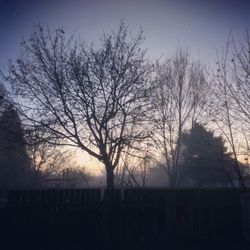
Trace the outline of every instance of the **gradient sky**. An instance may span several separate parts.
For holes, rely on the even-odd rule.
[[[144,45],[148,50],[149,56],[154,58],[164,54],[170,54],[174,48],[182,46],[190,49],[192,55],[197,58],[209,61],[214,60],[216,53],[216,49],[221,49],[225,43],[228,33],[232,30],[233,34],[238,38],[242,35],[245,29],[250,23],[250,1],[212,0],[209,1],[197,0],[126,0],[34,0],[0,0],[0,66],[4,65],[8,58],[15,56],[18,52],[22,36],[27,38],[35,24],[49,25],[52,28],[57,28],[62,25],[68,34],[75,33],[88,41],[94,41],[98,39],[104,31],[107,32],[118,27],[120,20],[123,19],[133,34],[140,26],[144,28],[146,39]]]
[[[214,0],[207,1],[199,0],[127,0],[12,0],[0,0],[0,67],[5,65],[8,58],[15,57],[19,50],[22,37],[27,38],[36,24],[48,25],[52,28],[64,27],[65,30],[70,36],[73,32],[89,42],[98,40],[102,34],[118,27],[122,18],[128,26],[132,34],[136,32],[141,26],[144,30],[146,38],[143,46],[148,49],[149,57],[156,58],[164,54],[172,54],[172,50],[181,46],[189,49],[192,55],[196,59],[201,59],[205,61],[212,62],[216,59],[216,49],[221,49],[225,44],[226,38],[231,30],[237,39],[240,39],[246,27],[250,25],[250,1]],[[91,157],[79,153],[79,163],[83,158],[87,165],[98,165]]]

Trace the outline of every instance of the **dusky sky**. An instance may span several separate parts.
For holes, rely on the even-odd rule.
[[[182,47],[189,49],[192,56],[196,59],[200,59],[211,64],[216,58],[216,50],[221,50],[225,45],[228,34],[232,32],[236,40],[241,38],[244,34],[245,29],[250,25],[250,1],[236,0],[209,0],[211,1],[200,0],[104,0],[0,0],[0,68],[4,66],[9,58],[14,58],[19,51],[22,38],[28,38],[33,29],[36,24],[48,25],[52,30],[62,26],[68,35],[75,34],[88,42],[94,42],[98,40],[102,34],[118,28],[121,18],[127,24],[132,35],[142,26],[146,39],[143,46],[148,49],[148,55],[152,58],[157,58],[164,54],[170,56],[175,48]],[[98,165],[94,160],[85,155],[79,154],[79,163],[83,157],[86,164]]]
[[[117,28],[121,19],[127,24],[132,34],[142,27],[146,38],[143,46],[148,49],[148,55],[153,58],[157,58],[163,54],[172,54],[171,51],[177,47],[181,47],[188,48],[194,57],[209,62],[214,61],[216,54],[216,49],[220,50],[223,46],[230,31],[232,32],[237,39],[244,34],[244,31],[250,23],[250,1],[236,0],[212,0],[208,1],[202,0],[121,0],[32,0],[0,0],[0,66],[3,66],[9,57],[15,57],[19,50],[22,37],[27,38],[36,24],[47,25],[52,28],[64,27],[65,30],[69,35],[73,33],[90,42],[98,40],[103,32],[108,32]]]

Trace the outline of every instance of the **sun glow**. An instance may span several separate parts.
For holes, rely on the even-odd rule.
[[[94,175],[99,175],[103,173],[103,167],[101,163],[96,159],[85,152],[79,149],[75,151],[75,160],[77,165],[85,167],[87,171]]]

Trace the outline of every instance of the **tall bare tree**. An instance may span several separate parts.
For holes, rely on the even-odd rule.
[[[235,171],[238,177],[239,187],[245,188],[243,174],[240,168],[237,149],[237,141],[242,141],[244,140],[249,141],[244,130],[249,128],[250,116],[249,110],[250,106],[250,85],[249,78],[250,70],[249,72],[250,62],[250,44],[249,33],[247,30],[245,43],[238,46],[230,33],[223,53],[217,62],[217,71],[214,75],[213,84],[210,85],[213,86],[214,100],[212,100],[210,115],[214,118],[213,120],[227,141],[233,154],[233,156],[235,163]]]
[[[246,30],[245,37],[243,41],[238,43],[232,38],[234,37],[229,37],[227,45],[227,50],[231,50],[226,55],[227,64],[231,64],[227,69],[232,72],[228,72],[228,77],[232,77],[231,82],[227,85],[234,99],[238,105],[238,112],[242,115],[241,120],[242,120],[243,116],[247,122],[249,129],[250,119],[250,28]],[[229,55],[232,58],[228,58]]]
[[[203,107],[206,101],[205,95],[206,93],[206,81],[204,72],[200,63],[191,63],[188,52],[184,50],[179,50],[172,59],[168,60],[163,64],[158,64],[156,67],[156,76],[154,90],[152,95],[153,111],[154,109],[153,119],[155,128],[153,138],[157,151],[159,151],[163,157],[164,161],[163,166],[167,173],[169,180],[170,186],[175,187],[177,184],[178,171],[180,159],[181,147],[181,140],[184,129],[191,127],[194,122],[200,119],[203,115]]]
[[[89,46],[72,38],[67,40],[63,30],[59,29],[54,32],[44,29],[40,26],[33,32],[29,40],[22,43],[22,52],[16,61],[10,63],[8,75],[4,78],[13,86],[16,103],[27,125],[31,127],[39,127],[46,131],[46,141],[54,144],[71,146],[79,148],[100,161],[104,165],[107,176],[107,188],[114,188],[114,171],[120,160],[121,155],[128,146],[134,145],[148,136],[143,127],[145,114],[147,107],[147,85],[150,67],[145,58],[145,51],[140,48],[141,43],[144,39],[141,31],[134,37],[130,37],[126,26],[122,22],[118,30],[119,31],[104,35],[97,46]]]

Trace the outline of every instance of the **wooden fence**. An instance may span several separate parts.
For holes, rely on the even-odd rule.
[[[9,191],[8,196],[7,207],[0,209],[1,234],[8,243],[26,244],[26,249],[49,249],[48,246],[55,246],[50,249],[63,249],[73,249],[78,246],[86,246],[86,250],[92,247],[99,248],[104,245],[118,246],[122,244],[126,246],[135,245],[161,244],[177,241],[228,239],[232,238],[236,239],[241,237],[241,210],[240,199],[242,192],[238,190],[223,189],[205,190],[184,190],[150,189],[141,190],[137,189],[115,190],[111,191],[96,189],[57,190],[37,190]]]

